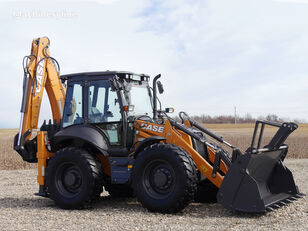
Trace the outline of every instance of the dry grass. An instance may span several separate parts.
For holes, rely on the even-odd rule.
[[[237,147],[239,147],[241,151],[245,151],[250,145],[254,127],[254,124],[204,124],[204,127],[216,132],[218,134],[223,136],[225,140]],[[35,168],[37,164],[31,164],[24,162],[17,152],[13,151],[13,139],[15,135],[18,131],[15,129],[0,129],[0,170],[19,169],[24,169]],[[300,124],[298,129],[288,138],[286,142],[289,146],[289,152],[287,156],[289,158],[308,158],[308,124]],[[273,135],[276,129],[269,129],[265,130],[264,137],[264,143],[270,139]]]
[[[35,164],[31,164],[23,161],[22,159],[17,152],[13,150],[13,140],[15,135],[18,131],[15,129],[0,129],[0,151],[1,149],[0,156],[0,170],[5,170],[22,169],[26,169],[35,168],[36,166]]]
[[[243,152],[250,146],[253,133],[254,129],[254,124],[204,124],[203,126],[217,133],[218,134],[223,136],[226,141],[230,143],[239,148]],[[308,124],[300,124],[298,129],[293,132],[285,142],[289,147],[289,152],[287,156],[289,158],[308,158]],[[277,130],[276,128],[266,127],[264,131],[264,139],[262,143],[264,147],[273,136]]]

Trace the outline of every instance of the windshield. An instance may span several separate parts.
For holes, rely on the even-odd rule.
[[[129,112],[128,113],[129,116],[137,116],[146,115],[150,117],[153,117],[153,111],[151,103],[151,96],[150,91],[148,86],[144,85],[135,84],[131,84],[131,88],[129,92],[129,99],[130,105],[134,105],[134,110]]]

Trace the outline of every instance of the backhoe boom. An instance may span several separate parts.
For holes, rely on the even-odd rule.
[[[58,64],[54,58],[50,57],[49,48],[50,40],[46,37],[41,37],[43,38],[34,39],[32,43],[31,54],[24,58],[24,75],[23,92],[21,110],[21,116],[18,137],[15,138],[14,149],[16,150],[26,159],[30,156],[29,153],[30,142],[36,138],[36,134],[38,127],[38,123],[40,114],[40,110],[44,89],[46,89],[50,103],[53,119],[59,123],[62,118],[62,114],[65,100],[65,88],[60,80],[58,71],[55,66]],[[28,148],[24,146],[28,140]]]

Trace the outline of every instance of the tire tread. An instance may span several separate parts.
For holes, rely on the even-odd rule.
[[[46,172],[46,180],[48,192],[50,196],[55,202],[58,205],[62,208],[67,209],[78,209],[89,208],[93,203],[99,199],[103,188],[103,176],[101,164],[96,156],[92,155],[84,149],[80,149],[73,147],[67,147],[58,151],[50,160],[47,167]],[[87,197],[79,204],[73,205],[69,205],[59,202],[53,192],[51,192],[48,186],[51,182],[51,178],[48,177],[52,175],[53,168],[56,168],[57,163],[59,159],[64,158],[69,153],[73,153],[78,160],[85,163],[87,171],[91,174],[91,179],[89,183]]]

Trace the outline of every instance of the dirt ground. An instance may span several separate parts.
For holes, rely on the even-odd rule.
[[[36,182],[36,172],[33,168],[29,170],[4,170],[0,171],[0,230],[263,230],[308,230],[308,201],[306,197],[272,212],[264,214],[241,214],[227,210],[218,204],[208,204],[192,203],[180,213],[173,215],[156,214],[147,212],[134,198],[130,199],[114,199],[104,192],[101,201],[96,204],[92,209],[82,210],[63,210],[58,208],[54,205],[53,201],[47,198],[38,197],[33,195],[38,189]],[[308,189],[307,179],[308,177],[308,159],[287,159],[286,164],[292,171],[297,184],[302,192],[307,193]]]

